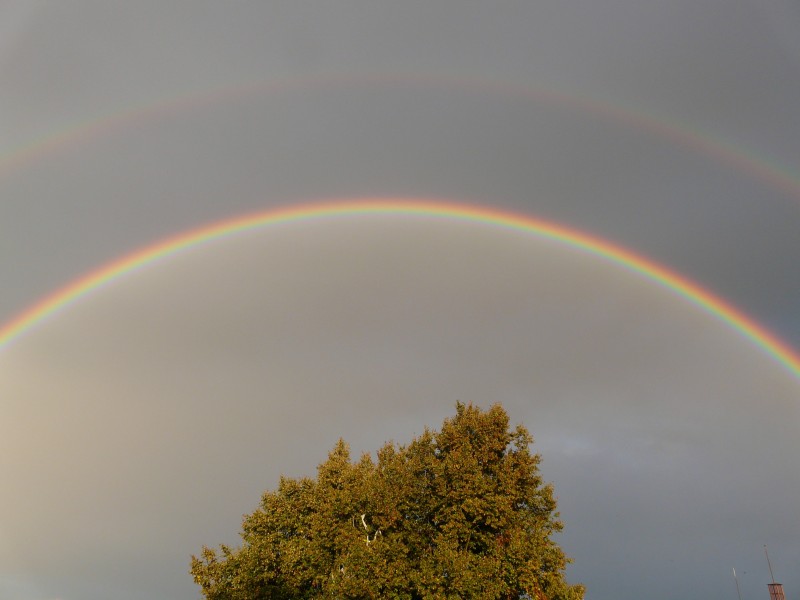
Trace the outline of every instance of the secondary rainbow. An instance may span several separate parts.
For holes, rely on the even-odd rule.
[[[787,344],[741,311],[697,284],[662,265],[615,244],[581,231],[529,216],[501,211],[496,209],[448,202],[443,200],[381,198],[377,199],[339,200],[292,206],[229,219],[183,233],[130,254],[107,264],[67,285],[34,305],[0,328],[0,352],[23,334],[92,292],[161,258],[240,232],[306,220],[372,215],[401,216],[421,216],[429,218],[473,222],[527,233],[579,249],[632,271],[696,305],[741,334],[777,360],[800,380],[800,355]]]
[[[790,197],[795,201],[800,200],[800,174],[795,167],[780,163],[773,157],[762,156],[748,148],[722,139],[687,123],[643,111],[634,107],[613,104],[591,96],[478,77],[458,76],[438,73],[429,75],[402,74],[347,76],[321,76],[273,81],[252,81],[165,98],[143,106],[131,107],[63,127],[0,155],[0,176],[13,172],[49,154],[84,143],[94,138],[109,137],[113,132],[129,130],[138,124],[168,118],[184,112],[235,101],[258,95],[272,96],[284,93],[317,92],[323,89],[339,87],[343,89],[384,85],[403,87],[412,86],[458,90],[468,92],[488,91],[504,96],[526,98],[552,107],[567,108],[647,133],[681,147],[687,148],[747,175]]]

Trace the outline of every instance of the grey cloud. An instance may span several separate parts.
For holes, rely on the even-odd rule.
[[[373,450],[387,437],[403,441],[450,413],[454,400],[501,401],[532,429],[561,499],[571,579],[587,582],[592,600],[649,592],[651,597],[718,593],[736,565],[746,598],[763,593],[762,542],[769,542],[788,591],[800,588],[790,565],[799,553],[792,500],[796,498],[797,380],[745,339],[667,292],[571,250],[484,228],[403,222],[309,222],[199,248],[114,283],[42,324],[0,355],[1,469],[18,484],[0,500],[4,513],[28,516],[2,522],[4,574],[0,591],[24,600],[91,598],[195,597],[185,572],[187,555],[204,543],[234,540],[240,517],[280,472],[308,473],[340,434],[360,450]],[[602,0],[571,3],[548,2],[260,3],[6,3],[0,28],[0,206],[0,322],[68,281],[136,248],[215,220],[309,199],[381,195],[445,197],[544,217],[629,247],[693,278],[798,345],[797,225],[800,200],[795,187],[777,185],[765,164],[798,181],[798,60],[792,36],[796,13],[787,0],[719,2]],[[103,115],[135,115],[47,146],[33,144]],[[683,129],[722,145],[715,154],[657,133],[658,127]],[[52,540],[75,539],[81,561],[66,560]],[[638,128],[623,115],[630,108],[653,116],[658,124]],[[599,101],[620,109],[617,118],[591,106]]]
[[[648,559],[638,549],[657,540],[674,554],[689,534],[698,544],[680,552],[698,557],[712,544],[743,543],[726,525],[762,503],[763,487],[782,472],[781,490],[800,491],[800,483],[790,473],[797,422],[796,381],[708,316],[619,269],[557,246],[485,226],[373,218],[282,226],[211,245],[132,275],[67,311],[52,325],[22,339],[9,356],[2,397],[9,398],[5,457],[26,457],[4,463],[5,477],[24,483],[5,499],[4,513],[19,517],[6,525],[6,559],[51,573],[107,573],[108,581],[134,579],[130,572],[151,572],[178,596],[190,595],[191,583],[184,574],[187,557],[204,543],[234,542],[240,514],[252,509],[262,490],[275,485],[279,474],[308,474],[340,435],[352,442],[354,450],[374,452],[386,438],[403,442],[449,413],[456,399],[487,404],[500,400],[535,433],[546,476],[556,484],[568,526],[564,545],[577,557],[573,578],[592,581],[603,595],[602,562],[588,552],[585,540],[622,531],[631,532],[608,541],[622,563],[646,567]],[[791,506],[777,499],[762,528],[791,513]],[[50,540],[67,538],[82,567],[76,567]],[[695,568],[682,576],[699,584],[705,573]],[[754,393],[769,395],[755,404]]]

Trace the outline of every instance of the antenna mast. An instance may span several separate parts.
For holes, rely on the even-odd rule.
[[[736,585],[737,593],[739,600],[743,600],[742,599],[738,582],[738,579],[736,575],[735,568],[733,568],[733,575]]]
[[[766,545],[764,545],[764,548],[767,561],[772,581],[772,584],[775,584],[775,581],[768,554]]]
[[[766,545],[764,545],[765,554],[766,556],[772,580],[772,584],[768,584],[768,588],[770,596],[770,600],[785,600],[785,596],[782,585],[778,583],[776,583],[774,577],[769,559]]]

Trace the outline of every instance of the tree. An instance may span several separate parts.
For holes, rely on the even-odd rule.
[[[423,600],[453,598],[582,600],[584,587],[566,583],[563,572],[569,560],[550,536],[562,529],[551,484],[543,484],[538,468],[540,456],[529,452],[533,439],[522,425],[510,431],[508,414],[498,404],[487,410],[458,402],[455,416],[445,420],[439,432],[427,430],[407,446],[386,445],[378,451],[376,463],[367,453],[352,463],[348,445],[341,439],[318,469],[316,479],[282,477],[276,490],[263,493],[259,509],[243,518],[242,546],[236,550],[224,545],[217,551],[204,546],[200,557],[192,556],[190,572],[207,600],[315,599],[320,598]]]

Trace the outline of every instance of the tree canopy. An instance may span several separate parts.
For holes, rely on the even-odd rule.
[[[551,484],[543,484],[539,471],[540,455],[531,453],[532,437],[522,425],[510,431],[508,414],[498,404],[485,411],[475,406],[457,403],[455,416],[444,421],[440,431],[427,430],[405,447],[387,443],[378,451],[376,462],[367,453],[353,463],[348,445],[341,439],[318,468],[316,479],[282,477],[276,490],[263,493],[259,508],[244,517],[241,548],[220,545],[218,551],[204,546],[199,557],[192,556],[190,572],[207,600],[315,599],[319,598],[431,600],[448,598],[582,600],[584,586],[567,584],[563,570],[570,561],[550,536],[562,529]]]

